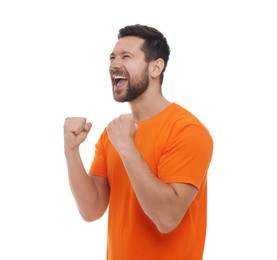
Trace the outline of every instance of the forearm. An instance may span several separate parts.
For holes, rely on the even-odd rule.
[[[140,153],[135,147],[129,146],[127,151],[121,151],[120,155],[133,187],[139,202],[146,215],[150,218],[157,227],[160,232],[168,232],[175,228],[182,219],[184,212],[183,208],[179,206],[180,201],[178,195],[170,185],[165,183],[153,174],[147,163],[143,158]]]
[[[78,150],[74,151],[65,151],[65,154],[67,163],[69,182],[71,190],[76,202],[81,215],[87,221],[92,221],[100,217],[100,213],[97,208],[99,197],[98,191],[96,186],[88,175],[85,169],[81,159],[80,154]]]

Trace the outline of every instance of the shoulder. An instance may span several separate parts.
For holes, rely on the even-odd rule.
[[[194,142],[200,140],[205,143],[210,143],[211,147],[213,142],[212,137],[207,127],[191,112],[185,108],[173,102],[170,109],[171,110],[168,116],[168,125],[170,125],[170,134],[168,138],[176,140],[185,139],[190,142]]]
[[[100,148],[101,147],[103,148],[107,146],[109,142],[109,140],[106,128],[105,127],[101,134],[96,144],[96,147]]]
[[[207,127],[201,122],[199,118],[192,113],[192,112],[185,108],[175,103],[173,103],[170,108],[168,118],[170,118],[173,125],[178,128],[182,128],[190,126],[197,126],[207,131]]]

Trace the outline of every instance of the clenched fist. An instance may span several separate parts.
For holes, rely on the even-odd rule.
[[[65,119],[64,128],[64,142],[65,150],[73,150],[79,147],[79,146],[86,138],[90,130],[92,125],[88,122],[89,123],[86,122],[86,118],[80,117],[70,117]]]
[[[121,115],[120,117],[116,118],[108,124],[107,129],[108,136],[111,142],[119,153],[121,149],[125,149],[125,147],[133,144],[134,140],[138,127],[132,115],[128,114],[129,115]]]

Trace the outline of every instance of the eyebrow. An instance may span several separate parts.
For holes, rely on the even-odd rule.
[[[122,52],[118,54],[121,55],[122,55],[122,56],[126,54],[133,55],[132,53],[125,51]],[[113,52],[110,54],[110,58],[112,56],[116,56],[114,52]]]

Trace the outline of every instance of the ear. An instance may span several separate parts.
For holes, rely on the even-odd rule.
[[[164,68],[164,60],[160,58],[158,59],[150,62],[149,70],[150,76],[154,78],[159,77],[162,72]]]

